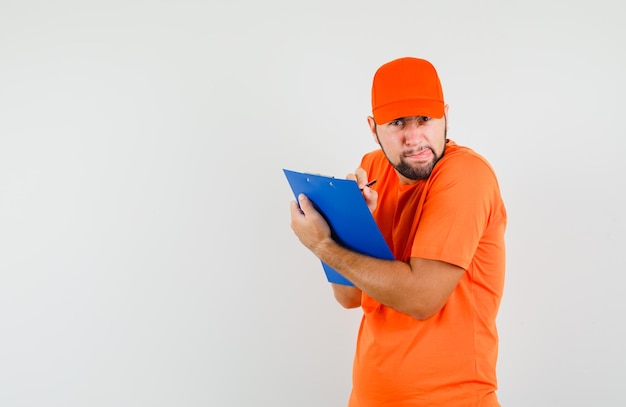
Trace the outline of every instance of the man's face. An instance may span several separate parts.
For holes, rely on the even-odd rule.
[[[438,160],[443,156],[446,144],[447,120],[448,105],[444,109],[444,117],[437,119],[421,116],[412,116],[400,118],[381,125],[376,125],[372,117],[367,118],[376,141],[381,147],[387,159],[396,170],[402,182],[408,184],[428,178]]]

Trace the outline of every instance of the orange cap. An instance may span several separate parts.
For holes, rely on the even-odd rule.
[[[444,114],[444,101],[442,89],[438,75],[433,65],[424,59],[405,57],[394,60],[383,65],[378,69],[374,76],[372,88],[372,111],[374,119],[377,124],[383,124],[398,118],[412,116],[427,116],[440,119]]]

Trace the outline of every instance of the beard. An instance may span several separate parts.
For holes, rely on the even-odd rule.
[[[402,175],[407,178],[415,181],[427,179],[430,175],[436,164],[443,155],[443,151],[441,155],[437,156],[434,150],[429,147],[425,147],[425,149],[430,149],[433,155],[430,161],[418,166],[412,166],[405,161],[405,155],[413,154],[415,150],[404,153],[400,158],[399,163],[395,164],[390,162],[395,169]],[[445,145],[444,150],[445,152]]]

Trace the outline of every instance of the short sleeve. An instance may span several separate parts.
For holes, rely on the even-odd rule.
[[[491,167],[483,158],[469,150],[460,150],[442,159],[434,169],[427,189],[422,212],[411,249],[411,257],[416,257],[444,261],[468,269],[481,239],[487,227],[490,215],[499,197],[499,189],[495,175]]]

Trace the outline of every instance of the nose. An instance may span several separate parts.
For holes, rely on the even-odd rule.
[[[423,134],[418,121],[416,120],[412,120],[405,124],[404,133],[404,141],[407,146],[411,146],[419,143],[419,140],[422,138]]]

